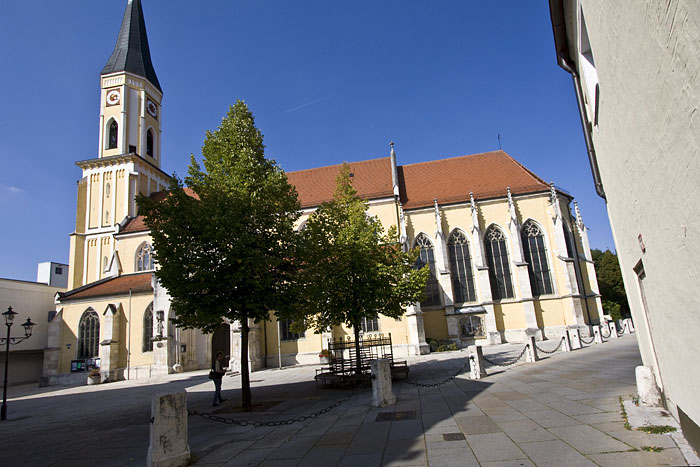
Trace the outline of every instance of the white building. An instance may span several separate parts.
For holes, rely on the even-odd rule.
[[[37,271],[37,277],[36,282],[46,284],[53,287],[67,288],[68,284],[68,279],[69,265],[67,264],[52,262],[43,262],[38,264]]]
[[[665,405],[679,421],[688,440],[696,449],[700,449],[700,399],[696,396],[700,381],[700,355],[697,344],[700,333],[700,295],[696,294],[700,272],[700,208],[695,197],[700,188],[700,2],[693,0],[653,1],[549,0],[558,64],[572,76],[597,193],[606,199],[614,237],[644,365],[652,368]]]

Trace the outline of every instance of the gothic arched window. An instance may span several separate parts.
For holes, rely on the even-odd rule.
[[[154,153],[154,140],[153,131],[150,129],[147,130],[146,139],[146,154],[151,157],[153,157]]]
[[[415,241],[415,245],[420,248],[420,253],[417,262],[417,267],[420,268],[427,264],[430,270],[430,274],[426,286],[425,292],[426,298],[421,304],[423,306],[438,306],[441,304],[440,297],[440,289],[436,274],[436,269],[433,244],[427,236],[421,233],[418,236]]]
[[[99,334],[99,318],[96,312],[92,308],[88,308],[83,314],[79,322],[78,343],[78,353],[77,357],[80,359],[87,358],[92,358],[98,356]]]
[[[108,149],[114,149],[118,147],[118,125],[116,121],[112,120],[109,126]]]
[[[153,250],[149,244],[145,243],[137,250],[136,257],[136,271],[148,271],[154,269],[154,265]]]
[[[153,350],[153,343],[152,339],[153,335],[153,303],[151,303],[146,310],[144,314],[143,323],[143,337],[142,352],[148,352]]]
[[[547,295],[553,293],[549,267],[546,256],[546,250],[544,240],[544,236],[539,226],[533,220],[528,220],[523,226],[521,232],[525,260],[528,264],[528,269],[533,296]]]
[[[513,298],[514,294],[509,263],[509,257],[506,245],[506,238],[502,230],[495,226],[491,226],[486,233],[484,241],[486,250],[487,264],[489,268],[489,274],[493,299]]]
[[[472,269],[471,260],[468,242],[465,233],[459,230],[455,230],[450,236],[448,243],[448,252],[450,271],[452,282],[455,303],[459,303],[476,301],[476,297]]]

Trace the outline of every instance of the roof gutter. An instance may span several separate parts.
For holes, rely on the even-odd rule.
[[[591,129],[587,123],[585,114],[583,94],[580,79],[571,60],[568,55],[568,45],[566,34],[563,4],[563,0],[550,0],[550,12],[557,56],[557,62],[559,66],[571,75],[574,85],[581,123],[589,161],[591,168],[596,193],[602,198],[606,199],[604,188],[600,175],[596,153],[591,134]]]

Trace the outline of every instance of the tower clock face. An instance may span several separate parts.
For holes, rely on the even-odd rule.
[[[120,92],[118,89],[114,89],[107,92],[106,99],[107,105],[111,106],[119,104],[120,100]]]
[[[146,108],[147,106],[147,111],[153,118],[157,118],[158,114],[158,110],[157,106],[152,100],[148,99],[147,101]]]

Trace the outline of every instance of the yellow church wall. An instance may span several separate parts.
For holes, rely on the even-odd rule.
[[[416,236],[421,232],[426,234],[434,244],[435,222],[434,210],[430,209],[410,211],[405,212],[406,226],[407,234],[409,238],[410,246],[412,249]]]
[[[378,218],[382,225],[384,232],[387,232],[392,225],[396,226],[397,222],[397,214],[396,205],[393,200],[385,201],[374,203],[370,203],[368,210],[369,214]]]
[[[440,340],[449,338],[448,334],[447,323],[444,310],[442,308],[437,310],[428,310],[423,313],[425,336],[427,338],[438,339]]]
[[[80,233],[85,232],[86,228],[86,220],[87,198],[87,178],[84,178],[78,181],[77,194],[76,217],[76,232]]]
[[[108,264],[109,260],[111,256],[111,248],[112,236],[105,236],[100,239],[100,258],[98,276],[101,280],[105,275],[105,269]]]
[[[379,332],[385,335],[391,334],[393,345],[403,345],[408,344],[408,337],[406,325],[406,319],[403,315],[399,320],[381,315],[379,315]]]
[[[447,206],[441,207],[443,226],[442,225],[446,240],[448,240],[451,233],[456,229],[463,231],[467,236],[471,256],[473,257],[473,247],[470,233],[472,224],[471,213],[469,205],[460,204],[460,205]]]
[[[116,202],[114,216],[114,223],[120,223],[128,214],[125,208],[124,197],[125,190],[129,190],[125,183],[125,169],[120,169],[115,172],[115,182],[113,185],[113,195]]]
[[[92,282],[98,279],[98,266],[95,259],[99,257],[99,243],[97,238],[88,238],[87,241],[87,246],[86,277],[86,283]]]
[[[158,191],[158,185],[156,181],[156,180],[151,179],[150,182],[150,193],[153,193]]]
[[[99,217],[100,213],[99,208],[100,194],[100,174],[94,173],[89,175],[90,182],[89,187],[89,222],[88,224],[89,228],[97,228],[99,225]]]
[[[113,225],[113,220],[112,203],[114,194],[113,191],[114,186],[113,175],[111,171],[103,173],[103,190],[102,197],[103,201],[102,226],[108,226]]]
[[[568,324],[565,311],[561,300],[534,300],[535,311],[537,316],[538,326],[541,327],[563,326]]]
[[[82,286],[82,282],[84,267],[85,239],[82,235],[72,234],[71,233],[70,238],[69,257],[72,262],[69,267],[68,290]]]
[[[139,175],[138,181],[139,193],[145,196],[149,195],[148,194],[148,176],[145,174],[141,172]]]
[[[119,316],[118,314],[120,335],[114,337],[119,343],[118,368],[125,368],[127,364],[127,348],[131,348],[131,357],[129,365],[132,367],[153,364],[153,351],[143,353],[142,346],[144,332],[143,321],[144,314],[147,308],[152,302],[152,294],[132,295],[130,306],[128,296],[123,295],[86,300],[74,303],[68,303],[63,306],[63,328],[61,334],[59,373],[69,373],[71,360],[77,360],[79,328],[80,320],[85,312],[91,308],[98,314],[100,325],[100,342],[104,339],[105,331],[105,312],[109,304],[121,306]],[[129,321],[129,314],[131,306],[131,325]]]
[[[134,236],[120,237],[116,245],[122,269],[122,274],[136,273],[136,253],[139,247],[145,242],[152,245],[152,240],[148,232],[144,232]]]
[[[502,318],[504,329],[522,329],[527,327],[525,316],[522,303],[515,302],[513,303],[506,303],[502,302],[494,305],[494,308],[496,315],[501,314]]]

